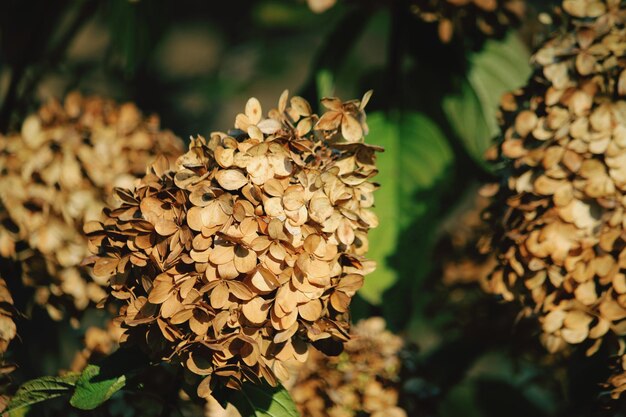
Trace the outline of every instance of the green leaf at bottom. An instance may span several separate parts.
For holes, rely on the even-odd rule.
[[[12,413],[16,411],[30,406],[34,404],[62,396],[69,393],[74,386],[79,375],[73,373],[59,377],[52,377],[48,376],[35,379],[27,382],[23,384],[12,398],[5,410],[0,410],[8,413]]]
[[[121,389],[126,383],[126,375],[106,375],[106,373],[101,371],[101,367],[97,365],[88,365],[81,374],[76,383],[76,388],[74,393],[70,400],[70,404],[78,409],[89,410],[94,409],[110,398],[113,394]]]
[[[245,383],[241,390],[232,392],[229,398],[229,402],[238,410],[242,417],[299,417],[296,405],[287,391],[283,386],[272,387],[267,384],[259,385]]]

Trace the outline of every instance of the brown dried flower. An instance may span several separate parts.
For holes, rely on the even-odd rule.
[[[309,7],[313,12],[318,13],[322,13],[327,10],[334,6],[336,2],[336,0],[307,0],[307,3]]]
[[[498,159],[503,165],[504,179],[495,197],[495,210],[492,214],[498,233],[491,246],[498,256],[499,265],[490,279],[491,290],[509,300],[520,300],[526,307],[526,313],[538,316],[543,330],[542,341],[551,353],[588,341],[588,354],[594,353],[605,337],[626,335],[626,295],[624,214],[626,198],[626,63],[624,56],[626,49],[626,4],[618,0],[565,0],[563,4],[564,15],[569,16],[565,29],[546,42],[533,56],[536,72],[527,87],[503,97],[502,106],[503,139],[498,148]]]
[[[421,19],[426,22],[436,22],[438,26],[438,33],[442,42],[449,43],[456,33],[471,35],[477,33],[487,37],[501,36],[509,27],[519,22],[525,13],[526,5],[526,0],[413,0],[412,11]]]
[[[622,355],[615,367],[613,375],[609,379],[605,385],[611,389],[611,397],[616,400],[626,391],[626,355]]]
[[[401,360],[398,354],[404,345],[403,339],[388,331],[384,319],[377,316],[360,321],[351,329],[351,340],[346,343],[343,353],[336,357],[328,357],[317,351],[312,351],[306,362],[294,364],[290,367],[291,377],[284,385],[292,396],[302,417],[349,417],[362,416],[385,417],[406,417],[406,412],[398,406],[400,380]],[[208,399],[205,417],[241,417],[240,413],[230,405],[225,410],[212,397]]]
[[[348,340],[350,299],[362,285],[364,275],[373,269],[373,264],[363,258],[368,247],[367,230],[377,225],[377,219],[370,209],[376,185],[367,181],[377,173],[374,163],[377,148],[361,143],[365,131],[363,105],[367,100],[342,103],[336,99],[326,99],[333,111],[342,113],[340,125],[328,128],[304,99],[283,93],[277,107],[264,116],[259,101],[253,98],[248,101],[244,113],[237,115],[234,131],[193,139],[188,150],[171,169],[166,160],[157,160],[134,190],[117,190],[123,204],[115,210],[105,209],[106,221],[87,223],[85,227],[93,254],[93,273],[101,279],[110,279],[111,296],[123,304],[120,311],[126,341],[140,344],[154,357],[179,362],[194,374],[207,376],[198,388],[199,396],[207,397],[217,380],[236,388],[243,382],[264,379],[273,384],[289,375],[284,363],[306,360],[310,342],[325,348],[339,345]],[[342,121],[349,117],[348,138],[342,137]],[[352,125],[352,120],[360,122],[358,129]]]
[[[21,266],[24,284],[36,287],[35,301],[46,307],[53,319],[61,317],[63,310],[81,311],[91,302],[98,301],[106,295],[102,287],[106,285],[106,279],[99,278],[78,265],[88,253],[82,227],[85,222],[99,219],[102,208],[112,201],[114,187],[130,187],[136,178],[145,174],[145,167],[160,153],[173,159],[182,153],[182,142],[171,133],[160,131],[158,117],[143,118],[136,107],[129,103],[119,106],[112,102],[95,97],[83,98],[79,93],[70,93],[62,104],[52,100],[25,120],[20,133],[0,137],[0,255],[18,261]]]
[[[120,339],[123,332],[120,326],[120,323],[115,320],[109,320],[104,327],[92,326],[88,327],[85,333],[83,343],[83,348],[75,354],[70,367],[70,371],[75,372],[80,372],[86,367],[88,363],[92,363],[110,354],[118,348]]]
[[[399,377],[401,362],[398,354],[404,344],[402,339],[385,329],[386,325],[382,318],[374,317],[362,321],[355,325],[352,332],[352,339],[346,343],[344,352],[337,357],[328,358],[318,352],[312,352],[308,360],[300,366],[292,386],[287,386],[303,417],[351,417],[359,415],[378,417],[406,417],[406,412],[398,407],[399,387]]]
[[[443,43],[449,43],[455,35],[479,35],[483,37],[500,37],[511,27],[519,23],[526,11],[526,0],[411,0],[409,9],[421,20],[428,23],[437,23],[438,35]],[[314,13],[322,13],[336,5],[337,0],[306,0],[309,7]],[[353,3],[363,3],[363,0],[358,0]]]
[[[9,344],[16,335],[16,326],[14,321],[15,313],[15,309],[13,303],[13,299],[7,287],[6,281],[0,277],[0,355],[4,354],[7,350]]]
[[[477,284],[484,289],[488,289],[487,278],[493,270],[496,264],[495,257],[490,251],[482,251],[481,248],[488,243],[489,228],[482,218],[483,211],[488,207],[490,200],[484,196],[476,193],[468,210],[459,216],[455,215],[448,224],[444,225],[444,235],[439,245],[443,269],[441,278],[444,285],[451,287],[469,284]]]
[[[15,319],[17,312],[15,308],[12,296],[4,279],[0,277],[0,376],[12,372],[14,369],[14,365],[7,363],[3,360],[3,356],[7,351],[9,344],[17,335],[17,330],[15,322]]]

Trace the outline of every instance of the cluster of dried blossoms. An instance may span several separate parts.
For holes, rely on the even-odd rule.
[[[504,179],[496,196],[495,207],[503,208],[501,213],[492,212],[498,232],[491,245],[498,256],[499,265],[490,279],[491,290],[507,299],[522,301],[528,314],[538,316],[542,329],[541,339],[551,353],[586,342],[588,354],[593,354],[605,338],[626,335],[626,240],[624,216],[626,199],[626,89],[626,4],[619,0],[565,0],[562,5],[567,27],[545,43],[534,55],[535,73],[527,87],[505,97],[502,104],[503,140],[498,146],[499,161],[503,164]]]
[[[473,198],[471,207],[460,216],[454,216],[453,221],[446,225],[444,235],[438,252],[442,254],[442,264],[443,268],[441,277],[443,284],[449,287],[470,284],[477,284],[484,289],[488,290],[487,278],[495,267],[495,256],[489,251],[482,252],[481,248],[488,244],[489,229],[482,218],[482,213],[488,206],[491,200],[477,193]]]
[[[309,7],[313,12],[317,13],[321,13],[329,9],[335,5],[336,1],[337,0],[307,0],[307,3]]]
[[[445,43],[450,42],[455,33],[463,35],[473,35],[477,33],[487,37],[501,36],[513,25],[519,22],[525,13],[526,5],[526,0],[412,0],[412,11],[421,19],[427,22],[436,22],[438,26],[438,33],[441,41]]]
[[[328,358],[317,352],[312,352],[307,361],[299,369],[292,386],[287,387],[303,417],[348,417],[361,416],[384,417],[406,417],[406,412],[398,407],[399,391],[399,375],[401,367],[401,361],[398,355],[404,344],[402,339],[385,329],[385,323],[382,318],[374,317],[362,321],[355,325],[352,332],[352,339],[346,343],[344,352],[340,356]]]
[[[93,254],[93,272],[101,279],[110,279],[111,296],[121,302],[120,319],[125,330],[123,342],[137,342],[154,357],[179,362],[195,374],[207,376],[198,388],[202,397],[209,394],[215,380],[236,388],[243,382],[264,379],[272,384],[289,376],[285,363],[306,360],[309,344],[333,349],[348,340],[350,300],[374,265],[363,258],[368,248],[367,231],[378,223],[371,209],[375,184],[367,181],[376,174],[375,153],[381,149],[361,143],[367,131],[364,108],[370,96],[344,103],[335,98],[321,100],[328,111],[319,119],[304,99],[283,93],[277,107],[264,118],[259,100],[250,99],[229,133],[213,133],[208,141],[201,137],[192,140],[188,152],[179,158],[174,168],[160,159],[134,189],[117,191],[123,203],[119,208],[105,211],[106,221],[88,223],[85,227]]]
[[[480,36],[486,38],[503,36],[509,28],[518,24],[526,12],[526,0],[410,0],[410,11],[423,21],[429,23],[436,23],[439,37],[443,43],[449,43],[455,35]],[[321,13],[333,7],[337,0],[307,0],[309,8],[316,13]]]
[[[101,359],[115,351],[119,345],[119,341],[122,335],[122,330],[117,321],[110,320],[103,327],[93,326],[88,327],[85,333],[83,341],[83,347],[80,351],[76,352],[70,366],[70,371],[75,372],[80,372],[86,367],[88,363],[93,363]]]
[[[70,93],[62,103],[51,101],[25,120],[19,133],[0,137],[0,256],[18,261],[23,277],[24,284],[36,288],[35,301],[47,308],[52,318],[59,318],[64,310],[81,311],[91,302],[101,300],[106,294],[102,287],[106,286],[106,280],[90,273],[79,265],[88,254],[86,240],[82,233],[83,224],[88,221],[99,219],[104,206],[112,201],[114,187],[131,185],[135,179],[145,174],[146,166],[159,154],[164,154],[173,159],[182,153],[182,142],[171,133],[160,131],[158,117],[144,118],[133,104],[117,105],[113,102],[94,97],[85,99],[79,93]]]
[[[614,399],[618,399],[626,390],[626,354],[620,358],[619,362],[615,368],[614,373],[609,379],[606,385],[611,391],[611,397]]]
[[[328,357],[317,351],[312,351],[306,362],[291,367],[291,377],[285,384],[298,408],[301,417],[351,417],[360,416],[383,417],[406,417],[406,412],[398,406],[400,382],[401,360],[399,353],[404,346],[403,339],[386,330],[385,320],[379,317],[373,317],[359,322],[351,329],[351,339],[345,345],[344,351],[337,357]],[[224,409],[212,398],[208,400],[205,417],[242,417],[231,405]]]
[[[0,276],[0,361],[2,360],[2,356],[6,353],[9,344],[15,337],[17,333],[16,330],[15,318],[16,312],[11,294],[4,279]],[[12,366],[0,362],[0,375],[10,372],[12,370]]]

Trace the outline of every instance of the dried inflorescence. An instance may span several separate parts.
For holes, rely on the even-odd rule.
[[[542,341],[551,353],[586,342],[589,354],[595,352],[606,337],[626,335],[626,264],[624,214],[626,199],[626,89],[626,4],[618,0],[565,0],[562,14],[567,17],[565,29],[546,42],[534,55],[535,73],[529,84],[521,90],[504,97],[502,104],[503,139],[498,148],[498,158],[503,167],[503,181],[496,195],[493,216],[497,230],[492,246],[498,255],[499,266],[491,277],[491,290],[509,300],[521,300],[528,314],[538,316],[543,330]]]
[[[105,211],[106,221],[88,223],[85,228],[93,252],[94,274],[102,279],[110,279],[111,296],[122,304],[120,313],[125,331],[124,341],[140,344],[154,357],[181,363],[192,372],[206,377],[198,388],[201,396],[208,396],[216,381],[235,388],[245,381],[265,380],[272,384],[289,376],[284,364],[292,360],[305,361],[310,342],[322,349],[334,349],[348,340],[348,306],[353,295],[362,286],[364,275],[372,270],[374,265],[363,257],[368,249],[367,231],[378,223],[371,209],[375,184],[367,181],[376,174],[375,152],[381,149],[362,143],[367,127],[363,110],[370,96],[343,103],[335,98],[321,100],[328,110],[320,119],[300,96],[289,99],[286,91],[279,100],[279,105],[264,118],[259,100],[250,99],[229,133],[213,133],[208,141],[201,137],[192,140],[188,152],[179,158],[174,168],[162,160],[155,162],[135,189],[117,191],[123,203],[119,208]]]
[[[336,2],[336,0],[307,0],[307,3],[309,7],[313,12],[318,13],[322,13],[327,10],[334,6]]]
[[[4,279],[0,276],[0,375],[8,373],[13,370],[13,366],[4,362],[3,357],[7,350],[10,342],[14,339],[17,334],[17,330],[15,320],[17,312],[14,306],[13,298]]]
[[[484,289],[488,289],[487,278],[495,267],[495,256],[489,251],[482,252],[481,248],[488,244],[489,228],[483,220],[482,214],[491,201],[486,197],[478,194],[473,197],[472,205],[461,216],[455,215],[449,223],[445,225],[444,235],[441,241],[437,252],[441,254],[441,261],[443,269],[441,279],[444,285],[451,287],[469,284],[477,284]]]
[[[406,412],[398,406],[401,363],[399,353],[404,344],[402,339],[385,329],[385,323],[382,318],[374,317],[362,321],[354,326],[351,340],[346,343],[344,352],[337,357],[328,358],[317,352],[312,352],[308,360],[302,364],[292,385],[288,389],[297,405],[302,417],[346,417],[361,416],[384,417],[406,417]]]
[[[76,352],[70,366],[70,371],[75,372],[80,372],[86,367],[88,363],[94,363],[115,351],[119,345],[119,341],[123,332],[118,321],[110,320],[102,327],[96,326],[91,326],[86,329],[83,341],[83,347],[80,351]]]
[[[615,367],[613,374],[605,385],[611,390],[611,397],[616,400],[620,398],[626,390],[626,355],[624,355],[619,358],[618,362]]]
[[[96,302],[106,295],[102,287],[106,285],[106,280],[95,276],[79,266],[84,257],[88,255],[86,240],[81,232],[84,222],[99,219],[104,206],[112,201],[114,187],[128,187],[139,177],[145,174],[146,167],[159,153],[173,159],[182,154],[182,142],[172,134],[159,130],[159,119],[154,116],[144,118],[135,106],[129,103],[119,106],[110,101],[94,97],[85,99],[79,93],[70,93],[62,104],[57,101],[51,101],[25,120],[19,133],[0,137],[0,256],[18,261],[25,285],[36,287],[35,301],[46,307],[53,318],[59,318],[65,309],[71,313],[81,311],[91,302]]]
[[[492,37],[501,36],[512,26],[518,23],[524,15],[526,4],[526,0],[412,0],[412,10],[418,17],[426,22],[437,23],[439,36],[442,42],[449,43],[455,34],[474,36],[478,34],[485,37]]]
[[[427,23],[436,23],[439,37],[443,43],[449,43],[454,37],[467,36],[480,39],[499,37],[503,36],[507,30],[519,23],[525,14],[527,0],[410,0],[410,11],[421,20]],[[307,0],[309,8],[316,13],[322,13],[334,6],[338,0]],[[354,1],[362,6],[363,0]],[[383,3],[382,0],[374,3]]]

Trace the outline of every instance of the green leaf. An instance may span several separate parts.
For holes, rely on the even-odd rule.
[[[107,400],[115,393],[125,386],[126,382],[126,375],[110,375],[104,371],[97,365],[88,365],[82,373],[76,382],[76,389],[70,400],[70,404],[78,409],[89,410],[96,408]]]
[[[468,55],[469,69],[460,83],[459,91],[444,98],[442,105],[448,119],[454,131],[459,137],[472,157],[478,161],[483,161],[483,155],[499,131],[496,117],[501,97],[506,92],[517,88],[525,84],[531,73],[528,50],[516,34],[512,33],[502,40],[488,40],[480,51]]]
[[[31,411],[30,406],[26,406],[9,412],[5,414],[8,417],[27,417],[30,411]]]
[[[317,90],[318,97],[332,97],[334,93],[334,76],[332,72],[326,69],[322,69],[316,74],[316,78]]]
[[[250,383],[245,383],[240,391],[235,391],[230,394],[229,402],[234,405],[243,417],[299,417],[296,405],[287,391],[283,386],[273,387],[266,384],[261,385],[257,385]]]
[[[407,272],[391,259],[392,255],[400,253],[404,250],[416,252],[408,254],[415,268],[416,257],[420,256],[420,248],[428,245],[413,245],[403,248],[400,242],[401,237],[418,219],[429,219],[437,209],[437,201],[441,194],[441,185],[449,179],[453,156],[452,150],[440,129],[432,120],[420,113],[411,113],[399,114],[392,118],[388,117],[381,113],[374,113],[367,118],[370,131],[366,142],[385,147],[385,152],[379,155],[377,165],[380,171],[375,180],[382,185],[375,195],[376,201],[375,212],[379,216],[380,226],[370,232],[370,245],[368,256],[377,262],[377,269],[365,279],[365,284],[359,293],[369,302],[376,305],[381,303],[383,293],[399,280],[399,275]],[[426,241],[428,234],[424,229],[419,237]]]
[[[131,76],[136,74],[141,66],[147,62],[163,30],[167,27],[165,17],[169,15],[170,2],[156,1],[118,1],[104,2],[107,12],[106,17],[111,36],[109,58],[114,65],[118,65],[124,72],[126,76]]]
[[[273,0],[265,0],[267,1],[256,2],[252,12],[253,17],[259,26],[273,30],[282,29],[287,29],[302,30],[320,21],[320,17],[311,12],[306,5],[295,3],[297,2],[288,2]]]
[[[29,407],[34,404],[69,394],[75,385],[78,378],[78,374],[74,373],[59,377],[52,377],[48,376],[35,379],[27,382],[23,384],[12,398],[4,412],[10,413],[13,415],[18,415],[16,411]]]
[[[546,413],[530,400],[523,391],[526,386],[518,387],[512,384],[507,380],[503,380],[488,378],[481,378],[475,381],[476,402],[484,417],[499,417],[505,415],[509,417],[519,417],[528,416],[545,417]],[[515,403],[515,407],[510,406]]]

